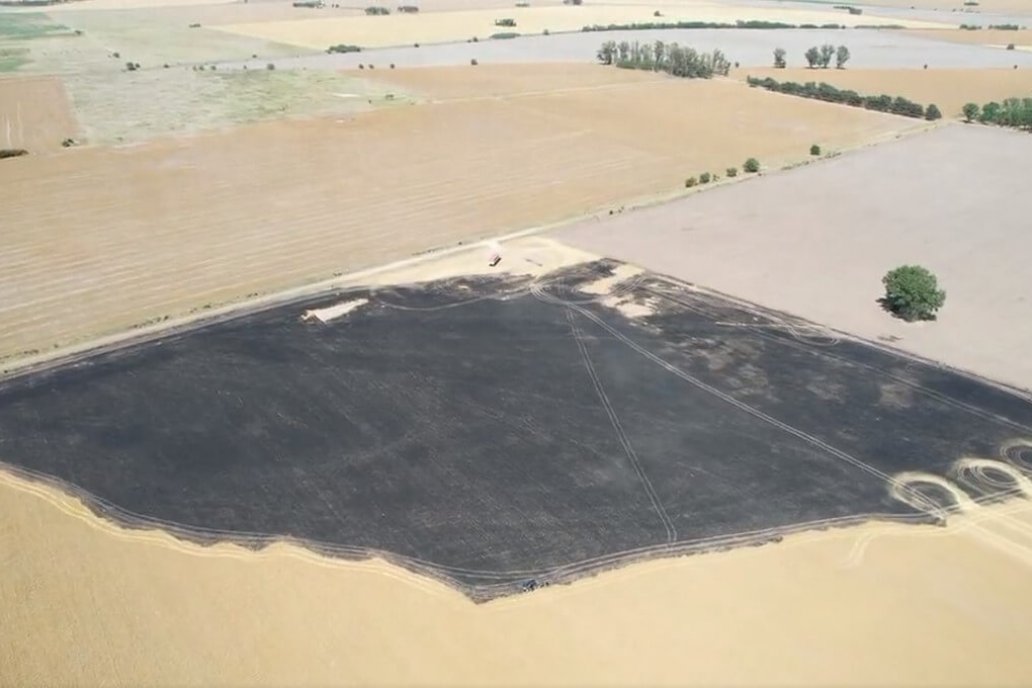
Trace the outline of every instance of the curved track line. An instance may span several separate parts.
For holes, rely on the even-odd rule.
[[[874,467],[812,435],[779,420],[743,402],[689,374],[641,346],[593,313],[577,305],[567,305],[560,299],[544,291],[542,287],[534,285],[531,292],[542,301],[571,308],[595,323],[630,348],[674,375],[744,412],[783,431],[809,443],[868,474],[881,479],[890,485],[897,485],[893,477]],[[928,500],[914,490],[913,498],[919,503]],[[929,508],[935,508],[930,503]]]

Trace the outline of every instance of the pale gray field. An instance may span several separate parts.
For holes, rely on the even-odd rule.
[[[1006,130],[957,124],[796,169],[713,188],[670,204],[577,224],[557,233],[557,237],[578,248],[633,263],[867,338],[891,342],[904,350],[1025,389],[1032,389],[1032,295],[1027,274],[1032,247],[1032,197],[1027,192],[1027,181],[1032,175],[1032,135]],[[880,309],[881,277],[890,269],[909,262],[924,265],[937,274],[948,298],[937,322],[907,324]]]
[[[808,47],[825,43],[846,44],[853,54],[849,66],[853,68],[920,68],[926,64],[931,68],[973,68],[1032,67],[1032,53],[952,43],[905,35],[891,30],[844,29],[840,30],[675,30],[583,32],[545,36],[522,36],[515,39],[380,49],[348,54],[318,54],[276,59],[276,68],[343,69],[371,63],[382,67],[394,62],[400,67],[468,64],[472,58],[484,63],[579,62],[594,60],[599,46],[605,41],[676,42],[704,51],[719,49],[743,66],[771,66],[773,49],[781,47],[787,51],[790,65],[805,66],[804,53]],[[262,68],[266,60],[246,60],[221,63],[219,68]]]

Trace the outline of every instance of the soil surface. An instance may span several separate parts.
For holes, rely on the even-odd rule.
[[[926,521],[964,506],[943,484],[962,457],[997,455],[1010,441],[1032,435],[1032,403],[987,385],[862,343],[835,338],[818,327],[733,303],[645,273],[612,283],[613,264],[603,262],[568,268],[539,279],[454,279],[416,287],[358,290],[281,306],[10,380],[0,388],[0,428],[5,462],[66,484],[101,513],[126,526],[165,528],[188,540],[261,546],[280,538],[300,540],[318,552],[351,559],[380,555],[409,569],[445,579],[479,600],[574,578],[638,558],[767,542],[795,529],[844,525],[873,518]],[[967,489],[978,502],[996,501],[1019,485],[973,477]],[[323,323],[305,314],[333,308],[348,312]],[[626,300],[640,305],[628,316],[615,306]]]
[[[1032,235],[1026,230],[1032,199],[1024,190],[1024,181],[1032,171],[1032,139],[1027,134],[977,125],[952,124],[934,131],[774,175],[716,189],[663,206],[572,227],[556,236],[584,250],[631,262],[872,339],[880,339],[908,351],[1018,387],[1032,390],[1032,304],[1025,279],[1027,256],[1032,254]],[[922,264],[934,272],[948,295],[937,322],[908,324],[889,316],[879,305],[882,275],[901,264]]]

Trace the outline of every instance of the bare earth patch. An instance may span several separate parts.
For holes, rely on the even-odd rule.
[[[894,136],[918,124],[910,120],[761,92],[732,81],[691,81],[648,78],[615,88],[550,93],[502,100],[483,99],[405,106],[341,118],[270,122],[221,133],[117,149],[91,149],[47,159],[28,159],[0,168],[0,180],[11,200],[5,204],[5,241],[0,250],[0,290],[8,295],[0,306],[0,356],[35,355],[61,345],[406,257],[420,251],[620,207],[616,201],[680,193],[685,176],[739,165],[753,155],[774,166],[804,159],[814,138],[833,148]],[[642,127],[640,112],[650,113],[648,126]]]
[[[0,148],[23,148],[35,153],[59,150],[64,139],[78,137],[78,128],[61,80],[56,77],[0,77]]]
[[[891,341],[892,346],[1012,385],[1032,390],[1032,303],[1025,283],[1027,257],[1032,254],[1032,235],[1026,230],[1031,198],[1022,191],[1030,170],[1032,139],[1024,133],[954,123],[931,132],[744,184],[732,186],[598,223],[584,223],[558,232],[558,237],[581,249],[634,263],[867,338]],[[883,294],[880,280],[887,270],[908,262],[922,264],[937,274],[948,298],[937,322],[908,324],[887,315],[876,302]]]
[[[1032,70],[1026,69],[958,69],[840,70],[778,69],[749,69],[747,75],[757,77],[771,77],[780,81],[793,81],[801,83],[809,81],[826,82],[842,89],[851,89],[865,95],[886,94],[905,97],[923,105],[936,104],[945,117],[960,117],[963,104],[970,102],[983,103],[1002,100],[1009,97],[1026,97],[1032,90]],[[746,71],[742,69],[741,78],[745,79]]]

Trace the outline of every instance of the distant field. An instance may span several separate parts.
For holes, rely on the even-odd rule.
[[[1032,30],[1003,31],[999,30],[991,30],[925,29],[908,29],[903,32],[908,35],[923,37],[941,41],[946,41],[974,45],[997,46],[1004,47],[1009,44],[1017,46],[1032,46]],[[1028,22],[1032,26],[1032,17]]]
[[[84,149],[48,159],[22,158],[0,166],[0,183],[5,188],[4,243],[0,250],[0,293],[8,294],[0,308],[0,357],[49,348],[156,319],[328,277],[336,273],[401,258],[422,250],[615,207],[629,199],[679,192],[687,176],[739,165],[750,155],[774,165],[805,159],[814,139],[831,149],[889,136],[919,124],[910,120],[765,93],[731,81],[681,81],[650,74],[610,71],[613,84],[580,89],[577,71],[570,71],[568,90],[555,80],[552,92],[393,108],[343,118],[270,122],[223,133],[119,149]],[[398,69],[393,77],[415,88],[424,77],[427,92],[446,79],[424,69],[408,74]],[[584,65],[594,76],[606,70]]]
[[[954,69],[904,70],[811,70],[803,68],[781,70],[767,68],[748,70],[748,75],[759,77],[771,77],[780,81],[823,81],[840,88],[851,89],[866,95],[886,94],[905,97],[923,105],[935,103],[946,117],[960,117],[963,105],[968,102],[982,103],[1012,97],[1027,97],[1032,91],[1032,69],[983,69],[961,70]],[[742,69],[737,75],[744,79],[747,71]]]
[[[586,25],[686,21],[733,22],[737,20],[761,20],[794,23],[884,24],[897,23],[909,26],[933,28],[940,25],[928,22],[899,21],[876,17],[862,18],[831,10],[791,10],[713,5],[685,8],[679,6],[663,7],[663,18],[657,19],[651,6],[588,5],[580,7],[540,7],[446,12],[411,15],[365,16],[223,25],[215,28],[238,34],[315,49],[324,49],[334,44],[349,43],[369,48],[467,40],[476,37],[482,40],[497,32],[511,31],[523,34],[539,34],[543,32],[578,31]],[[517,24],[514,28],[496,27],[494,21],[502,18],[514,18]]]
[[[724,187],[660,207],[563,229],[556,236],[577,248],[637,264],[867,338],[890,342],[892,346],[1032,392],[1032,357],[1028,356],[1032,319],[1026,266],[1032,251],[1032,234],[1028,230],[1032,199],[1025,191],[1032,168],[1032,138],[1028,134],[977,125],[950,124],[929,132],[744,184]],[[887,315],[878,304],[885,272],[901,264],[921,264],[936,273],[948,297],[935,323],[906,323]]]
[[[67,96],[59,79],[52,77],[0,77],[0,148],[23,148],[35,153],[61,149],[61,142],[67,138],[75,138],[79,135],[76,120],[70,108]]]
[[[326,71],[269,71],[263,67],[248,71],[194,71],[184,68],[147,70],[114,75],[86,73],[67,79],[78,117],[90,142],[108,144],[140,142],[163,136],[189,134],[277,118],[320,115],[343,115],[386,105],[400,105],[401,97],[389,103],[384,100],[388,89],[352,74]]]
[[[1026,0],[981,0],[977,6],[973,7],[964,5],[962,0],[866,0],[857,4],[902,8],[930,9],[950,12],[955,11],[959,12],[964,11],[975,13],[1022,13],[1032,15],[1032,5]]]

